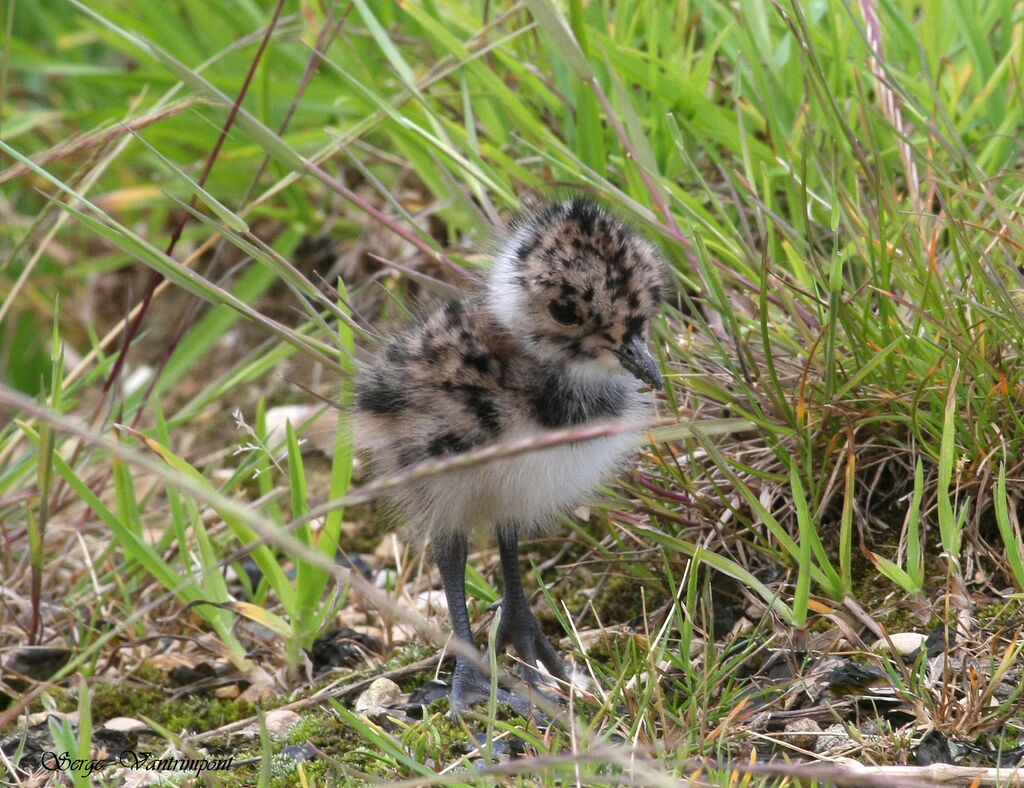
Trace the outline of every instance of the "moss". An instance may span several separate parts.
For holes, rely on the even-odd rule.
[[[161,708],[168,700],[168,691],[148,684],[133,681],[123,683],[94,685],[91,696],[93,718],[100,721],[118,716],[139,717],[146,716],[163,724],[166,710]]]
[[[252,703],[235,699],[218,698],[203,694],[174,699],[170,698],[170,689],[134,681],[120,684],[101,684],[94,687],[92,695],[92,712],[95,719],[101,721],[118,716],[148,718],[172,731],[190,730],[195,731],[209,730],[255,714],[255,707]]]
[[[418,689],[433,678],[433,671],[427,671],[419,672],[402,677],[395,682],[403,693],[410,693]]]
[[[319,761],[291,762],[289,769],[289,764],[282,762],[282,776],[271,779],[271,788],[292,788],[296,785],[311,785],[325,782],[329,767],[326,761]]]
[[[280,740],[286,745],[298,745],[303,744],[319,734],[328,724],[328,715],[324,712],[319,711],[308,714],[289,730]]]
[[[67,713],[77,711],[80,705],[77,693],[71,692],[67,688],[55,685],[47,689],[46,696],[54,702],[57,711]],[[38,700],[31,707],[31,711],[39,711],[44,708]]]
[[[284,735],[272,738],[271,786],[290,786],[302,784],[304,775],[307,784],[345,784],[345,776],[336,769],[339,763],[375,777],[394,778],[404,776],[397,768],[389,768],[379,755],[367,748],[367,742],[335,715],[324,709],[305,712],[303,718]],[[243,764],[232,769],[227,778],[220,781],[226,788],[232,788],[257,784],[263,755],[263,745],[259,739],[240,740],[235,736],[207,743],[208,750],[221,749]],[[286,747],[311,743],[328,758],[311,761],[295,761],[281,754]]]
[[[984,628],[994,630],[1006,627],[1015,627],[1020,625],[1020,604],[1019,600],[997,602],[987,605],[980,606],[976,609],[975,614],[979,624]]]
[[[637,577],[620,575],[616,574],[610,577],[593,601],[595,611],[601,622],[605,624],[624,623],[642,614],[644,609],[655,609],[658,605],[656,587],[638,581]]]
[[[437,647],[429,644],[419,643],[411,643],[402,649],[394,651],[383,667],[384,671],[390,670],[412,664],[418,661],[437,653]]]

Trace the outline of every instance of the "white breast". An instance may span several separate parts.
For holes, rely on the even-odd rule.
[[[631,454],[639,442],[635,432],[619,435],[549,448],[491,461],[476,467],[434,477],[419,490],[425,495],[420,512],[427,515],[433,532],[477,530],[500,522],[516,522],[525,532],[549,528],[560,516],[587,499]]]
[[[486,471],[491,477],[500,512],[510,512],[515,519],[544,526],[553,519],[587,499],[631,454],[638,442],[635,434],[627,433],[573,444],[568,444],[495,462],[493,468]]]
[[[432,532],[477,530],[501,522],[516,522],[523,531],[540,531],[554,525],[560,516],[592,498],[597,487],[608,480],[627,461],[643,440],[638,431],[628,431],[620,434],[546,448],[488,462],[478,466],[435,477],[421,489],[425,498],[420,510],[430,522]],[[632,406],[628,409],[625,421],[640,423],[650,418],[653,403],[648,395],[634,395]],[[538,426],[507,436],[510,441],[543,431]]]

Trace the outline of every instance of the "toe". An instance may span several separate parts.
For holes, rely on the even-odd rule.
[[[542,633],[538,632],[535,644],[538,658],[553,676],[558,679],[565,682],[569,682],[569,674],[565,663],[560,657],[552,645]]]
[[[491,688],[488,684],[486,692],[481,692],[479,687],[453,687],[450,697],[450,715],[456,720],[462,718],[469,709],[478,704],[485,704],[489,701]],[[527,719],[531,717],[533,710],[530,700],[512,691],[499,687],[496,691],[496,699],[498,703],[511,709],[514,713]]]
[[[516,653],[527,667],[524,677],[534,687],[544,683],[544,675],[535,669],[542,664],[551,676],[558,680],[567,682],[570,678],[565,664],[544,634],[539,624],[535,622],[534,625],[525,630],[515,630],[509,633],[509,639]]]

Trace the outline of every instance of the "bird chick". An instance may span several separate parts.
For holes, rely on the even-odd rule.
[[[662,297],[664,263],[658,251],[613,214],[583,197],[543,206],[513,222],[500,242],[486,291],[451,301],[419,325],[390,341],[373,361],[363,367],[356,389],[355,435],[377,474],[396,474],[418,463],[557,429],[610,420],[646,421],[654,409],[649,387],[661,388],[661,375],[645,341]],[[512,646],[528,667],[527,680],[537,687],[539,663],[558,679],[568,679],[565,667],[530,610],[520,578],[518,544],[520,536],[544,531],[587,496],[628,457],[636,436],[626,433],[509,456],[419,480],[400,489],[393,502],[415,535],[428,539],[443,582],[455,637],[472,646],[472,631],[466,607],[465,574],[469,535],[480,528],[495,528],[505,584],[497,647]],[[457,654],[450,703],[456,713],[489,696],[490,682],[475,663]],[[521,709],[519,697],[500,689],[502,701]]]

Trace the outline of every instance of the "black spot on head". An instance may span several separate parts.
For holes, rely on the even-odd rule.
[[[630,309],[633,310],[637,309],[639,305],[639,299],[638,295],[635,291],[631,291],[628,296],[627,300],[627,304]]]
[[[462,354],[462,360],[465,365],[475,370],[481,374],[486,374],[490,367],[490,357],[484,354],[466,352]]]
[[[587,242],[583,244],[581,252],[576,259],[576,268],[583,270],[593,270],[602,257],[602,251],[592,243]]]
[[[595,295],[595,290],[593,285],[588,285],[585,289],[581,295],[582,299],[587,302],[591,302]]]
[[[404,394],[392,382],[387,380],[384,375],[378,373],[372,375],[357,386],[356,397],[356,407],[361,410],[378,415],[386,415],[399,413],[408,407],[408,402]]]
[[[434,438],[427,447],[427,454],[432,457],[437,457],[449,454],[455,454],[464,452],[471,448],[470,444],[460,436],[455,433],[448,432]]]
[[[627,292],[627,278],[621,275],[611,275],[607,280],[607,287],[611,295],[617,299],[625,299]]]
[[[422,347],[420,356],[422,360],[432,364],[437,363],[441,358],[443,354],[443,344],[436,342],[425,342]]]
[[[632,337],[641,334],[643,330],[645,321],[642,315],[631,314],[627,317],[626,324],[625,337],[627,340]]]
[[[607,275],[610,280],[614,280],[624,286],[630,281],[634,272],[632,268],[628,266],[614,265],[609,265],[607,269]]]
[[[609,268],[623,268],[626,249],[625,245],[619,244],[616,249],[607,259],[607,265]]]
[[[595,223],[598,217],[598,208],[594,204],[583,198],[577,197],[572,200],[568,206],[567,218],[576,223],[584,235],[591,235],[594,231]]]

